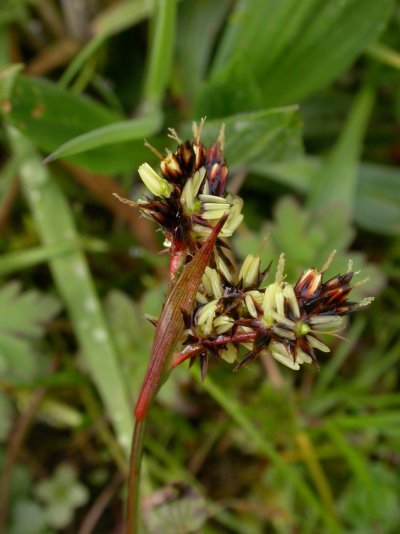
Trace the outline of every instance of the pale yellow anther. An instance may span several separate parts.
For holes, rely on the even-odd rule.
[[[216,264],[217,268],[219,271],[224,277],[228,282],[232,282],[232,277],[230,272],[226,264],[223,260],[218,254],[216,257]]]
[[[222,218],[224,214],[228,211],[229,207],[228,209],[221,209],[210,211],[206,211],[203,213],[202,214],[202,218],[206,220],[211,220],[218,219],[218,220]]]
[[[221,204],[221,203],[225,204],[227,201],[228,200],[223,197],[213,195],[205,194],[201,194],[200,193],[199,198],[203,203],[214,203]]]
[[[138,170],[140,177],[150,192],[156,196],[160,196],[162,197],[169,198],[173,190],[173,186],[166,180],[158,175],[154,169],[147,163],[145,163],[140,166]]]
[[[200,210],[201,206],[201,202],[197,199],[197,195],[202,182],[206,173],[206,169],[203,167],[193,175],[193,177],[189,178],[186,182],[181,195],[181,200],[184,207],[186,213],[191,214],[196,212]]]
[[[207,286],[211,291],[208,292],[213,295],[215,299],[220,299],[223,295],[223,289],[220,277],[217,271],[207,266],[203,278],[206,277],[208,282]]]
[[[245,303],[247,308],[249,312],[252,317],[257,318],[258,316],[257,310],[255,306],[254,301],[251,295],[247,294],[245,298]]]
[[[233,363],[237,360],[238,351],[237,347],[232,343],[227,343],[226,348],[221,350],[220,353],[220,357],[228,363]]]
[[[234,320],[226,315],[222,315],[214,319],[213,326],[215,329],[217,334],[220,335],[225,333],[230,330],[233,326],[234,324]]]
[[[283,344],[276,342],[272,342],[269,347],[271,353],[274,358],[281,363],[290,368],[294,370],[299,370],[300,366],[298,362],[294,362],[292,355],[288,352],[286,348]]]
[[[330,352],[330,348],[318,339],[315,337],[307,334],[306,339],[311,346],[323,352]]]
[[[201,335],[205,337],[209,336],[212,332],[213,328],[213,322],[215,315],[217,305],[217,301],[214,300],[203,306],[199,310],[196,315],[196,323],[197,329]]]
[[[285,338],[290,340],[294,340],[297,338],[296,337],[293,331],[285,329],[279,326],[274,326],[272,329],[274,333],[281,337],[281,338]]]
[[[312,358],[306,353],[301,350],[300,348],[297,348],[296,359],[297,363],[301,364],[306,363],[310,363],[312,362]]]
[[[260,258],[252,255],[248,255],[245,259],[239,273],[239,280],[242,280],[244,287],[252,286],[256,283],[258,278],[260,265]]]
[[[284,298],[282,290],[279,288],[276,292],[275,297],[276,309],[279,315],[285,315],[284,302]]]
[[[300,317],[300,312],[298,302],[293,288],[290,284],[286,284],[284,288],[283,289],[283,295],[289,304],[291,310],[293,315],[296,319]]]

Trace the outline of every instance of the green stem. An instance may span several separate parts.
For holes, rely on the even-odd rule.
[[[127,512],[127,523],[126,534],[138,534],[139,516],[139,494],[141,462],[143,453],[143,449],[147,418],[140,420],[136,419],[132,440],[130,459],[128,485]]]

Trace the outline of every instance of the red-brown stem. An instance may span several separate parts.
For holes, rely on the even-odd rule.
[[[182,318],[182,312],[190,313],[194,305],[196,293],[206,266],[208,265],[217,237],[227,219],[228,214],[225,214],[214,228],[206,241],[192,259],[185,267],[179,278],[170,290],[169,295],[164,305],[156,330],[150,359],[135,408],[135,417],[140,420],[145,419],[155,396],[170,370],[170,363],[180,336],[184,330],[184,324]]]
[[[137,534],[140,514],[139,500],[141,463],[143,452],[143,445],[146,427],[147,419],[140,420],[136,419],[132,438],[130,460],[130,467],[128,479],[127,515],[127,519],[126,534]]]

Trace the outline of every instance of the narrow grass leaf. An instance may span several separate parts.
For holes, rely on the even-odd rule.
[[[100,129],[100,133],[95,133],[95,139],[110,135],[109,131],[104,132],[101,128],[117,124],[111,130],[111,134],[117,135],[122,140],[111,145],[106,145],[68,157],[69,161],[76,163],[94,172],[108,173],[119,172],[123,170],[130,170],[132,166],[132,154],[138,146],[142,147],[142,141],[122,141],[135,131],[127,121],[121,125],[121,115],[110,111],[105,107],[90,99],[79,95],[75,95],[49,81],[37,78],[19,76],[15,76],[15,72],[10,69],[0,77],[0,98],[1,108],[5,121],[17,128],[39,148],[47,153],[51,153],[65,143],[83,134]],[[144,129],[145,123],[137,125],[133,126],[138,129],[136,133],[140,139],[138,126]],[[147,131],[151,130],[151,121],[156,119],[155,115],[149,121]],[[94,143],[93,138],[89,137],[89,142]]]
[[[343,433],[339,429],[332,419],[328,419],[324,425],[324,427],[329,437],[329,441],[335,444],[337,448],[346,460],[353,472],[368,489],[372,490],[372,481],[369,476],[368,467],[363,457],[362,452],[353,448],[348,441]]]
[[[175,41],[176,9],[176,0],[158,0],[157,7],[154,12],[154,16],[151,40],[150,52],[146,77],[144,85],[144,96],[143,94],[144,106],[154,107],[160,104],[162,99],[171,75],[171,67]]]
[[[301,2],[294,0],[240,0],[236,4],[218,48],[208,83],[213,86],[215,92],[209,92],[206,83],[203,90],[207,93],[213,108],[213,100],[221,102],[223,94],[228,92],[239,95],[247,90],[248,84],[255,81],[261,95],[263,106],[267,107],[291,104],[301,101],[327,85],[354,62],[367,46],[377,38],[386,25],[394,5],[393,0],[349,0],[343,1],[305,0]],[[241,79],[234,73],[243,70],[243,65],[247,66],[249,76]],[[227,76],[226,68],[228,63],[232,66]],[[234,90],[231,85],[236,82]]]
[[[182,93],[190,104],[196,96],[206,75],[208,64],[222,23],[230,6],[229,0],[195,0],[184,2],[180,5],[178,12],[178,31],[176,36],[177,42],[177,68],[179,80],[178,91]]]
[[[66,142],[45,158],[45,163],[61,158],[63,158],[90,150],[114,144],[132,140],[141,140],[145,137],[151,135],[160,128],[162,121],[160,111],[154,110],[145,116],[130,120],[117,122],[90,131]]]
[[[249,440],[258,447],[259,451],[291,482],[305,503],[311,509],[323,520],[327,528],[332,532],[339,532],[337,524],[330,514],[324,509],[319,500],[314,494],[292,466],[278,453],[268,439],[263,436],[259,430],[246,415],[239,403],[226,394],[220,386],[214,382],[209,375],[202,386],[242,430]],[[197,381],[201,381],[200,373],[197,369],[193,368],[194,375]]]
[[[21,250],[4,254],[0,256],[0,277],[11,273],[36,266],[42,263],[47,262],[57,257],[70,254],[72,252],[82,250],[93,252],[106,252],[109,248],[108,244],[103,241],[94,239],[88,240],[80,239],[76,241],[72,240],[66,240],[46,246],[33,247],[29,249]]]
[[[153,12],[156,6],[156,0],[127,0],[115,4],[106,9],[96,16],[92,24],[95,34],[107,37],[114,35],[148,18]]]
[[[325,209],[328,205],[337,207],[341,214],[347,218],[352,218],[355,201],[357,166],[360,158],[363,141],[367,124],[371,113],[374,100],[374,93],[370,87],[365,87],[358,95],[338,141],[330,155],[318,171],[318,177],[314,181],[308,197],[308,205],[313,210]]]
[[[88,42],[80,51],[75,57],[64,72],[58,82],[60,86],[64,88],[68,86],[72,80],[78,73],[89,58],[102,46],[105,41],[105,36],[101,34],[100,35],[96,35],[88,41]]]
[[[397,235],[400,231],[400,172],[395,168],[384,165],[369,163],[359,163],[357,170],[357,175],[354,212],[354,220],[360,227],[373,232],[390,235]],[[306,193],[311,190],[320,173],[319,169],[325,165],[322,159],[313,157],[306,157],[290,161],[278,162],[271,164],[262,159],[251,164],[250,168],[254,175],[250,175],[246,182],[247,186],[256,190],[266,190],[269,186],[267,180],[271,180],[291,188],[300,193]]]
[[[376,60],[396,69],[400,69],[400,52],[382,43],[372,43],[367,49],[366,53],[368,55]]]
[[[83,252],[75,251],[69,254],[49,260],[49,266],[60,294],[70,316],[76,337],[82,350],[82,356],[103,401],[116,432],[121,445],[128,451],[133,422],[128,397],[120,368],[118,367],[116,351],[111,339],[107,324],[105,320]],[[10,141],[16,155],[22,160],[20,174],[24,190],[30,206],[39,235],[44,245],[49,246],[70,240],[77,241],[78,236],[68,204],[57,184],[51,178],[48,170],[41,162],[40,158],[32,144],[15,129],[10,129]]]

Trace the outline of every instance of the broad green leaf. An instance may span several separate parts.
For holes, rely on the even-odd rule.
[[[195,115],[200,116],[206,116],[212,119],[237,114],[244,112],[256,111],[264,108],[261,89],[255,75],[250,66],[242,56],[238,57],[233,57],[224,64],[219,71],[217,76],[212,78],[201,86],[195,106]]]
[[[141,137],[139,130],[131,129],[131,124],[122,123],[120,116],[88,98],[72,94],[52,83],[41,79],[18,76],[7,99],[2,101],[3,116],[5,120],[17,128],[25,135],[40,149],[48,153],[58,148],[63,144],[78,136],[106,126],[111,127],[111,135],[119,135],[119,140],[125,138],[132,138],[132,132]],[[69,161],[76,163],[96,172],[110,173],[125,170],[130,170],[137,150],[142,151],[143,140],[117,143],[110,146],[103,146],[78,155],[69,157]],[[95,139],[104,141],[104,135],[110,140],[110,131],[106,129],[94,134]],[[0,78],[0,96],[9,79],[8,75]],[[146,130],[150,135],[152,124],[155,128],[159,124],[150,120]],[[94,142],[89,135],[89,142]]]
[[[354,216],[355,222],[361,227],[374,232],[390,235],[397,235],[400,230],[400,173],[396,168],[372,163],[361,163],[358,167],[355,199]],[[305,193],[311,189],[319,174],[319,170],[324,163],[322,159],[308,157],[295,160],[270,164],[261,160],[251,164],[250,168],[256,176],[249,176],[245,185],[256,190],[269,190],[268,180],[272,180],[289,187],[298,192]]]
[[[93,130],[68,141],[59,147],[47,157],[45,161],[48,162],[61,158],[65,158],[69,156],[86,152],[93,149],[124,142],[132,140],[142,139],[160,128],[161,124],[161,116],[158,111],[154,111],[145,116],[130,120],[117,122]]]
[[[308,195],[308,205],[312,210],[317,211],[335,207],[340,215],[351,219],[355,200],[357,173],[357,166],[359,161],[366,128],[372,109],[374,98],[374,94],[371,88],[367,87],[360,92],[356,98],[350,114],[345,124],[342,132],[333,150],[322,166],[318,169],[317,176],[313,181],[313,185]]]
[[[144,518],[148,534],[157,534],[161,532],[164,534],[171,534],[196,532],[200,532],[210,513],[207,507],[206,501],[198,491],[182,483],[181,487],[169,485],[159,490],[149,497],[154,499],[157,504],[146,509]]]
[[[228,163],[232,167],[251,163],[262,156],[263,160],[272,162],[282,159],[288,159],[300,155],[302,148],[301,136],[302,124],[297,105],[283,108],[279,108],[251,113],[244,113],[227,117],[217,120],[207,121],[202,136],[203,141],[208,144],[216,140],[222,124],[225,124],[225,152]]]
[[[400,172],[397,168],[381,165],[369,163],[364,163],[359,167],[358,186],[355,208],[355,221],[363,228],[372,231],[390,235],[399,235],[400,231]]]
[[[34,348],[32,342],[40,338],[44,333],[45,326],[60,310],[59,302],[54,298],[40,293],[34,290],[23,292],[19,282],[13,281],[2,287],[0,291],[0,373],[4,380],[32,379],[37,367],[35,357],[37,352]]]
[[[256,80],[263,99],[263,106],[284,105],[300,101],[326,86],[346,69],[378,36],[384,28],[393,8],[393,0],[347,0],[343,1],[331,0],[305,0],[301,2],[294,0],[242,0],[237,3],[228,23],[215,59],[209,83],[214,87],[214,94],[208,92],[210,108],[214,110],[213,101],[222,101],[222,94],[231,89],[230,80],[223,71],[228,61],[240,67],[244,61]],[[242,79],[240,83],[236,83],[236,93],[246,91],[247,79]],[[237,81],[235,74],[231,72],[231,79]],[[206,84],[204,91],[209,91]]]
[[[15,281],[9,283],[1,288],[0,293],[0,330],[4,334],[34,338],[40,337],[44,331],[44,325],[53,318],[60,308],[58,301],[53,297],[42,295],[35,290],[31,290],[21,293],[21,284]]]
[[[178,31],[176,36],[177,42],[177,53],[178,91],[191,103],[199,91],[201,83],[206,75],[207,69],[219,30],[230,6],[229,0],[195,0],[182,2],[178,11]]]
[[[113,342],[101,308],[85,256],[81,251],[76,250],[64,255],[49,260],[49,266],[57,287],[69,314],[82,354],[83,363],[87,367],[103,401],[116,432],[120,443],[128,451],[132,429],[132,416],[127,393]],[[78,237],[70,208],[55,180],[52,180],[48,168],[43,165],[33,145],[15,129],[10,129],[10,137],[11,145],[17,157],[21,158],[21,166],[20,175],[24,192],[28,201],[40,239],[47,246],[70,240],[77,241]]]
[[[118,290],[111,290],[104,301],[105,311],[113,338],[118,349],[118,353],[120,360],[120,365],[131,394],[131,398],[136,398],[138,393],[141,381],[144,375],[148,359],[150,352],[155,329],[143,316],[145,312],[149,313],[149,309],[140,307],[135,303],[125,294]],[[156,313],[159,313],[160,303],[163,297],[158,290],[157,292]]]

